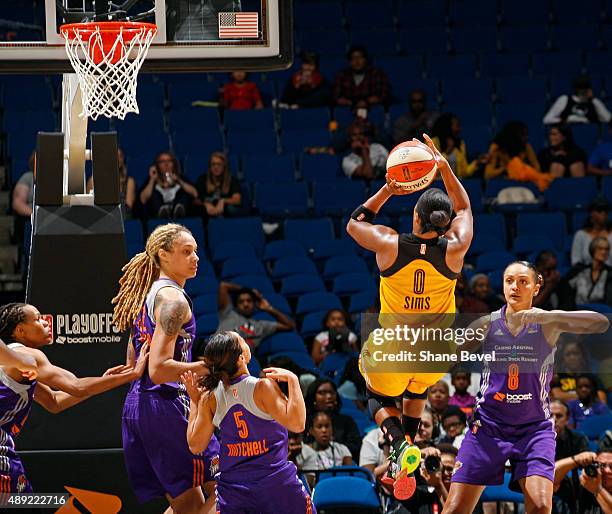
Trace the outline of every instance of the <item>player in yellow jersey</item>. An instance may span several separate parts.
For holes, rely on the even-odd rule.
[[[347,225],[347,231],[355,241],[365,248],[376,253],[376,259],[380,272],[380,298],[381,308],[379,320],[382,327],[387,327],[402,319],[401,315],[421,315],[431,323],[450,325],[443,318],[454,318],[455,308],[454,294],[456,279],[460,272],[473,235],[473,219],[468,195],[446,160],[436,148],[428,135],[423,136],[436,158],[439,172],[449,195],[438,189],[429,189],[422,194],[414,208],[413,231],[409,234],[399,234],[389,227],[372,224],[376,215],[391,195],[406,194],[393,180],[387,180],[387,184],[354,211]],[[360,361],[360,368],[368,386],[368,405],[371,414],[393,449],[389,475],[383,482],[392,483],[396,499],[406,499],[413,495],[415,485],[412,473],[420,463],[420,451],[412,443],[416,435],[427,396],[427,388],[441,378],[443,373],[410,372],[404,367],[398,372],[391,372],[373,358],[376,343],[370,337],[363,345]],[[396,342],[398,349],[408,350],[406,342]],[[398,406],[400,398],[403,404],[401,414]]]

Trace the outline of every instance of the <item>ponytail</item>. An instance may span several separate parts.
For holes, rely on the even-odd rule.
[[[425,191],[418,200],[415,209],[420,219],[421,227],[421,233],[434,232],[439,235],[445,234],[451,218],[452,210],[452,204],[448,196],[441,190],[436,188],[432,188]]]
[[[218,332],[211,337],[206,345],[202,359],[209,373],[200,379],[200,385],[207,391],[212,392],[218,387],[219,383],[223,382],[224,386],[228,388],[230,380],[238,371],[238,360],[242,353],[242,349],[239,338],[235,332]]]

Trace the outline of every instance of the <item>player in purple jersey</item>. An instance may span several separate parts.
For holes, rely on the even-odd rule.
[[[184,385],[178,380],[183,372],[192,371],[200,375],[205,372],[203,362],[191,362],[192,346],[196,333],[191,301],[183,289],[187,280],[196,276],[198,267],[197,244],[189,230],[179,224],[166,224],[156,228],[148,238],[144,252],[137,254],[125,267],[118,296],[112,300],[116,303],[114,321],[121,330],[131,329],[131,340],[128,346],[128,363],[133,361],[147,344],[151,344],[148,368],[140,379],[132,383],[125,401],[122,419],[122,431],[125,462],[131,484],[139,501],[143,503],[160,496],[166,496],[174,513],[211,513],[214,508],[214,478],[218,464],[218,442],[214,439],[202,455],[191,455],[185,437],[189,413],[189,400]]]
[[[523,261],[510,264],[504,271],[503,280],[506,305],[501,309],[474,322],[470,327],[476,331],[481,330],[479,339],[485,355],[495,353],[495,360],[485,363],[481,378],[481,385],[470,428],[459,450],[448,498],[442,514],[471,513],[486,485],[497,485],[503,482],[504,464],[509,459],[512,467],[511,489],[522,489],[525,497],[525,510],[527,514],[551,513],[555,456],[555,433],[549,407],[550,380],[552,376],[555,346],[561,332],[586,333],[605,332],[610,324],[604,315],[589,311],[546,311],[532,307],[533,298],[538,294],[543,280],[533,264]]]
[[[40,348],[50,343],[52,339],[48,323],[41,315],[37,308],[32,305],[21,303],[12,303],[0,307],[0,338],[10,343],[9,347],[11,351],[36,363],[36,372],[24,377],[22,364],[0,362],[0,453],[4,458],[0,458],[0,492],[31,492],[32,488],[26,477],[22,463],[15,449],[14,440],[21,430],[27,418],[33,399],[51,413],[58,413],[94,395],[107,391],[136,379],[141,376],[145,369],[147,358],[146,349],[134,368],[122,365],[110,369],[101,377],[78,378],[69,371],[51,364]]]
[[[219,473],[217,477],[217,514],[274,514],[278,513],[309,514],[317,512],[297,475],[296,465],[288,460],[288,431],[302,432],[305,426],[306,410],[298,379],[292,372],[279,368],[268,368],[264,370],[267,376],[261,379],[250,376],[247,365],[251,357],[249,345],[235,332],[220,332],[211,337],[205,348],[203,357],[209,372],[200,380],[190,371],[182,376],[191,399],[191,411],[187,436],[190,449],[198,453],[209,445],[215,428],[219,430],[221,443]],[[286,382],[288,386],[287,397],[281,390],[277,382]]]

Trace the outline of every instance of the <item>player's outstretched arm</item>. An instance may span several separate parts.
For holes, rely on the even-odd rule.
[[[176,340],[182,327],[191,317],[191,309],[182,292],[174,288],[166,287],[159,291],[155,303],[155,317],[157,321],[151,344],[151,353],[149,361],[149,376],[155,384],[178,381],[181,374],[187,371],[193,371],[201,375],[204,370],[204,364],[200,362],[187,363],[174,360],[174,352]]]
[[[213,419],[216,408],[216,400],[214,394],[206,392],[199,384],[199,377],[191,371],[187,371],[181,375],[181,381],[184,383],[190,398],[190,412],[187,430],[187,439],[190,450],[193,454],[198,454],[204,451],[207,447],[213,435],[214,431]]]
[[[290,431],[298,433],[303,432],[305,428],[306,414],[304,399],[302,394],[297,376],[291,372],[281,368],[271,367],[263,370],[266,374],[266,378],[259,380],[255,388],[254,397],[257,406]],[[288,386],[288,396],[286,397],[279,387],[277,382],[287,382]]]
[[[29,348],[24,348],[20,351],[27,352],[35,358],[38,366],[38,382],[49,387],[53,390],[65,392],[74,397],[85,399],[91,396],[102,393],[137,379],[141,377],[147,364],[148,354],[148,346],[143,346],[139,359],[133,369],[122,366],[114,368],[100,377],[89,377],[79,378],[69,371],[52,364],[43,352],[37,349]]]
[[[24,352],[12,350],[2,341],[0,341],[0,366],[4,366],[8,368],[16,368],[25,376],[30,379],[36,378],[37,370],[37,364],[34,357]]]
[[[547,311],[537,308],[533,308],[528,310],[518,312],[514,315],[521,317],[521,322],[524,326],[529,323],[537,323],[542,325],[545,332],[545,336],[549,344],[555,345],[561,333],[565,332],[577,334],[587,334],[602,333],[607,331],[609,327],[609,320],[605,315],[592,311],[583,310],[581,311],[567,311],[559,310]]]

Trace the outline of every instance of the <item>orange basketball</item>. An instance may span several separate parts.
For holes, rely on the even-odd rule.
[[[437,164],[433,152],[425,144],[415,141],[407,141],[396,146],[389,154],[386,165],[387,173],[390,178],[394,179],[401,188],[409,192],[413,192],[423,189],[429,185],[435,177],[437,170]]]

